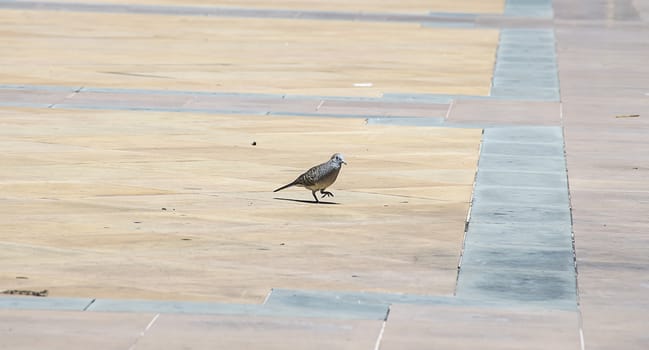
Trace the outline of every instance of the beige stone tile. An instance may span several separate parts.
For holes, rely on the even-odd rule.
[[[251,348],[262,349],[373,349],[383,321],[345,320],[335,320],[308,318],[265,317],[253,316],[207,316],[161,315],[157,321],[137,344],[136,348],[141,350],[166,348],[173,349],[189,348],[194,349],[246,349]]]
[[[499,31],[491,29],[446,29],[422,27],[418,24],[280,19],[152,15],[43,11],[25,11],[1,10],[0,15],[0,31],[4,32],[4,51],[0,59],[0,78],[4,84],[25,84],[211,91],[253,93],[299,94],[329,96],[380,96],[385,93],[434,93],[488,95]],[[372,87],[356,87],[357,83],[371,83]]]
[[[0,143],[3,165],[0,171],[2,249],[0,283],[8,289],[49,289],[52,296],[71,296],[140,299],[208,300],[260,303],[271,288],[395,292],[421,294],[451,294],[455,285],[456,271],[478,154],[481,130],[366,125],[362,120],[316,118],[212,115],[169,113],[4,109]],[[333,152],[342,152],[348,161],[332,190],[334,206],[299,202],[312,200],[310,192],[299,188],[272,193],[275,188],[289,182],[307,168],[328,159]]]
[[[115,349],[129,349],[134,344],[153,316],[145,314],[125,314],[47,311],[0,310],[0,348],[5,349]]]
[[[623,299],[616,295],[612,295],[605,298],[587,297],[582,299],[583,330],[585,339],[585,348],[590,349],[609,349],[613,348],[628,349],[644,349],[649,343],[649,336],[646,331],[646,326],[649,320],[646,310],[647,304],[636,304],[634,300]]]
[[[434,348],[455,349],[580,349],[578,316],[577,312],[543,310],[504,309],[452,306],[397,305],[391,305],[390,313],[381,344],[381,350],[402,349],[429,349]]]

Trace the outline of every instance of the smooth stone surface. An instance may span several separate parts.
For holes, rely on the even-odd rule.
[[[131,349],[154,316],[149,314],[127,314],[95,313],[64,311],[0,310],[0,346],[4,349],[26,350],[31,349],[94,349],[98,350],[121,349]]]
[[[536,143],[547,143],[562,144],[563,140],[562,129],[559,127],[554,127],[550,126],[546,127],[530,126],[531,127],[522,126],[518,127],[489,127],[484,130],[484,143],[495,142],[505,142]]]
[[[565,170],[565,159],[563,156],[541,157],[531,157],[523,155],[514,155],[516,156],[497,154],[498,155],[482,154],[480,158],[480,165],[481,169],[488,170],[518,172],[540,172],[559,173]]]
[[[479,148],[481,129],[368,125],[363,119],[138,112],[20,109],[0,110],[3,126],[0,136],[0,147],[13,150],[0,154],[2,166],[0,229],[6,234],[2,243],[4,274],[0,278],[6,289],[49,290],[52,297],[84,297],[102,299],[138,299],[260,304],[271,288],[361,291],[431,295],[453,293]],[[272,190],[290,181],[310,167],[327,160],[336,151],[344,154],[348,162],[331,188],[336,197],[326,199],[327,204],[315,205],[310,192],[296,187],[273,194]]]
[[[111,7],[122,12],[128,12],[130,7],[112,4],[93,4],[88,12],[1,9],[0,14],[0,30],[10,33],[4,38],[8,49],[0,58],[0,77],[4,84],[55,85],[185,90],[237,93],[288,94],[322,96],[381,97],[385,93],[408,94],[429,94],[442,93],[480,95],[488,95],[498,38],[498,30],[490,29],[438,28],[422,27],[418,23],[401,23],[386,21],[345,21],[285,18],[198,16],[185,17],[169,14],[96,12],[92,8]],[[25,57],[30,57],[29,65],[13,64]],[[422,71],[439,73],[422,76]],[[77,64],[80,56],[86,64]],[[436,45],[421,45],[432,41]],[[80,6],[76,4],[65,4],[69,7]],[[94,28],[91,33],[84,28]]]
[[[474,193],[455,295],[466,298],[482,298],[486,300],[508,300],[523,304],[528,303],[539,303],[547,307],[563,309],[576,307],[577,294],[575,279],[574,253],[571,243],[571,215],[561,134],[558,128],[511,127],[507,128],[486,128],[483,137],[483,145],[495,144],[495,149],[487,149],[481,156],[475,184]],[[549,156],[525,156],[520,152],[535,145],[545,146],[542,152]],[[510,153],[505,144],[524,145]],[[528,246],[527,236],[534,237],[537,244]],[[539,240],[537,232],[552,233]],[[508,226],[506,239],[498,238]]]
[[[482,123],[483,126],[504,125],[559,125],[560,121],[560,106],[558,102],[548,101],[520,101],[502,100],[494,99],[490,100],[464,99],[457,99],[449,110],[448,117],[448,122],[469,123]],[[483,152],[488,152],[490,145],[496,141],[490,141],[482,145]],[[537,145],[529,145],[529,147],[537,149]],[[513,145],[510,147],[517,147],[520,145]],[[538,146],[540,148],[546,146]]]
[[[473,199],[475,203],[487,203],[490,205],[498,205],[496,204],[506,205],[532,207],[555,207],[563,209],[569,207],[570,203],[567,191],[560,189],[526,187],[509,187],[505,188],[498,186],[491,186],[483,185],[478,187],[474,190]]]
[[[521,222],[519,223],[497,223],[471,222],[468,227],[467,236],[473,238],[478,243],[490,244],[498,245],[506,249],[510,246],[515,246],[530,247],[534,246],[542,248],[561,249],[568,247],[569,250],[572,245],[571,228],[570,223],[561,222],[557,222],[550,224],[540,222],[532,223]]]
[[[471,213],[471,222],[488,223],[496,224],[500,223],[504,224],[509,223],[542,223],[548,225],[555,225],[570,224],[570,212],[568,206],[557,207],[557,206],[544,207],[538,206],[522,206],[513,201],[509,203],[474,203]]]
[[[382,117],[380,118],[372,117],[367,119],[369,125],[390,125],[413,126],[439,126],[443,125],[444,121],[444,117],[432,118],[392,118]]]
[[[216,314],[225,315],[254,314],[260,309],[261,305],[245,304],[217,303],[199,302],[175,301],[143,300],[121,299],[96,299],[86,310],[96,312],[116,312],[139,313],[171,313],[194,314]]]
[[[492,243],[487,240],[481,240],[465,247],[463,254],[463,259],[467,259],[477,266],[493,269],[512,269],[529,270],[556,271],[574,273],[574,253],[570,246],[555,248],[541,248],[532,246],[524,248],[514,248],[510,246],[505,248],[497,243]]]
[[[253,348],[274,349],[371,349],[375,344],[382,325],[382,320],[355,320],[294,317],[249,316],[175,315],[161,315],[154,324],[136,344],[136,349],[182,349],[186,348],[197,349],[249,349]]]
[[[485,170],[478,173],[476,181],[479,181],[483,184],[489,186],[495,186],[533,188],[545,188],[552,189],[566,187],[567,183],[566,174],[562,172],[509,172],[493,170]]]
[[[535,157],[551,157],[555,158],[559,157],[563,159],[564,149],[563,144],[559,142],[545,143],[511,142],[502,142],[489,140],[482,143],[481,152],[481,156],[509,156],[528,157],[532,161],[538,158]]]
[[[290,290],[283,289],[273,289],[273,290],[265,305],[274,306],[307,305],[314,303],[324,303],[326,308],[327,303],[334,305],[337,304],[360,305],[379,305],[387,307],[391,304],[397,303],[408,304],[434,304],[451,302],[452,297],[450,295],[444,296],[434,296],[403,294],[372,293],[360,292],[330,291]]]
[[[386,350],[439,348],[444,349],[519,349],[580,349],[579,329],[579,313],[574,311],[545,310],[505,307],[492,308],[476,306],[454,307],[444,306],[392,305],[390,314],[390,318],[382,338],[380,349]]]
[[[569,310],[576,310],[577,295],[574,270],[569,272],[545,270],[541,267],[533,269],[511,269],[489,268],[473,265],[469,267],[463,266],[458,280],[457,297],[491,300],[509,301],[513,305],[533,305],[550,308]]]
[[[64,298],[40,297],[18,296],[0,296],[0,309],[33,310],[62,310],[81,311],[87,308],[92,303],[93,299],[85,298]]]

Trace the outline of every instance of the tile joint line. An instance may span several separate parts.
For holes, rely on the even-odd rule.
[[[388,306],[384,320],[383,320],[381,328],[377,337],[376,344],[375,342],[374,350],[379,350],[384,332],[386,327],[388,318],[390,313],[390,306]]]
[[[91,306],[92,305],[93,305],[96,300],[94,297],[83,309],[82,311],[87,311]]]

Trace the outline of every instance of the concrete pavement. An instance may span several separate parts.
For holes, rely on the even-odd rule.
[[[0,29],[6,38],[0,57],[0,190],[3,271],[0,275],[0,290],[48,291],[48,297],[1,296],[0,348],[321,348],[386,349],[471,348],[644,349],[649,342],[645,330],[647,321],[646,188],[646,110],[649,105],[646,64],[649,6],[640,1],[441,1],[389,4],[361,1],[322,5],[252,1],[214,5],[202,2],[143,1],[136,4],[88,0],[80,3],[15,1],[0,2]],[[308,191],[269,192],[334,152],[343,152],[349,162],[333,189],[332,205],[312,205]]]

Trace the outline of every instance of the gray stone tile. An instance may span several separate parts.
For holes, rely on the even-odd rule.
[[[356,319],[384,319],[387,311],[387,304],[361,303],[335,299],[327,296],[326,294],[291,292],[284,293],[274,291],[265,305],[175,301],[134,300],[98,299],[88,308],[88,311],[116,312],[157,313],[188,314],[235,315],[247,315],[289,317],[310,317]]]
[[[490,269],[510,269],[525,270],[556,271],[574,273],[574,254],[570,245],[557,248],[547,248],[536,246],[511,246],[504,248],[496,244],[479,244],[475,242],[466,246],[463,252],[463,258],[471,261],[471,268]]]
[[[42,89],[12,88],[0,86],[0,104],[7,106],[31,106],[45,108],[65,100],[69,96],[75,92],[71,90],[57,89]]]
[[[563,144],[558,142],[550,143],[533,143],[511,142],[504,142],[485,140],[482,145],[481,150],[481,155],[496,156],[494,155],[507,156],[516,156],[536,158],[537,157],[564,157],[564,151]]]
[[[442,304],[451,302],[452,296],[432,296],[405,294],[358,292],[332,291],[291,290],[288,289],[274,289],[265,305],[285,305],[307,303],[311,300],[322,302],[358,305],[358,304],[377,305],[387,306],[394,303],[411,304]]]
[[[533,64],[552,65],[556,65],[556,57],[552,54],[541,55],[533,54],[506,55],[499,52],[501,54],[498,58],[499,62],[498,64],[518,63],[525,64]]]
[[[138,93],[105,92],[81,91],[62,102],[67,106],[73,108],[77,106],[80,107],[110,106],[105,109],[120,108],[136,108],[140,109],[144,108],[159,109],[180,109],[190,100],[190,96],[182,94],[169,94],[162,98],[156,95]]]
[[[567,247],[572,248],[571,227],[569,223],[555,223],[551,224],[541,223],[531,223],[521,222],[515,223],[509,222],[504,224],[499,223],[472,222],[468,225],[467,234],[467,246],[475,242],[478,244],[489,244],[498,245],[504,248],[511,246],[533,246],[550,249],[562,249]]]
[[[484,142],[504,142],[535,143],[548,143],[563,144],[563,140],[562,129],[559,127],[522,127],[494,127],[486,128],[484,132]]]
[[[417,102],[422,101],[430,103],[445,104],[450,104],[455,97],[456,96],[451,95],[437,94],[419,94],[397,93],[391,93],[387,92],[389,93],[384,93],[383,98],[384,100],[411,101]]]
[[[527,99],[550,100],[558,100],[560,96],[558,88],[550,87],[552,88],[536,87],[538,86],[524,88],[524,89],[519,88],[510,86],[505,87],[497,86],[493,86],[491,90],[491,94],[495,96],[500,96],[500,97],[516,99],[516,98]]]
[[[43,297],[22,297],[0,296],[0,309],[34,310],[67,310],[82,311],[91,304],[92,299],[88,298],[65,298]]]
[[[444,117],[448,109],[448,104],[426,103],[417,102],[405,103],[401,101],[377,100],[373,101],[353,100],[339,100],[323,99],[316,112],[324,114],[351,114],[381,117]]]
[[[546,188],[550,189],[563,188],[567,188],[567,181],[565,172],[546,173],[530,172],[510,172],[494,170],[484,170],[477,172],[476,181],[482,185],[493,186],[512,187],[535,188]]]
[[[558,172],[556,173],[565,172],[565,159],[562,157],[526,157],[522,155],[518,156],[481,154],[479,166],[483,170],[497,170],[515,172]]]
[[[490,205],[502,203],[511,205],[531,207],[533,206],[542,207],[555,207],[565,209],[569,208],[570,203],[567,189],[539,188],[527,187],[507,187],[482,185],[475,188],[473,196],[473,201],[482,205]]]
[[[500,77],[493,79],[492,86],[497,88],[504,87],[514,88],[515,87],[522,89],[532,88],[536,88],[551,89],[556,87],[558,83],[557,79],[552,78],[548,79],[543,77],[544,78],[538,78],[523,76],[525,77]]]
[[[364,319],[374,319],[378,320],[386,318],[389,303],[377,296],[367,296],[349,293],[306,291],[274,289],[264,306],[274,310],[282,310],[281,314],[286,314],[287,309],[293,314],[301,314],[305,316],[318,317],[330,317]]]
[[[98,299],[97,299],[88,307],[87,311],[116,312],[155,313],[181,313],[204,314],[220,314],[224,315],[239,314],[255,314],[259,309],[261,305],[234,304],[201,302],[171,301],[143,300]]]
[[[431,118],[400,118],[378,117],[371,117],[367,119],[368,125],[389,125],[412,126],[443,126],[445,121],[443,117]]]
[[[562,224],[569,224],[571,220],[570,213],[568,207],[561,207],[551,206],[547,207],[537,206],[522,206],[518,203],[513,202],[507,203],[474,203],[471,210],[471,222],[482,223],[502,224],[511,223],[542,223],[547,225]]]
[[[576,283],[574,271],[565,272],[547,271],[543,268],[529,269],[487,269],[483,267],[467,266],[461,266],[456,293],[458,297],[474,298],[481,298],[487,300],[496,300],[507,301],[514,305],[536,305],[559,309],[575,310],[577,306],[576,297]]]
[[[536,72],[543,75],[548,76],[556,76],[557,63],[551,62],[510,62],[498,61],[495,66],[495,76],[499,76],[503,71],[512,72],[516,72],[520,76],[524,76],[528,74],[533,74]]]

